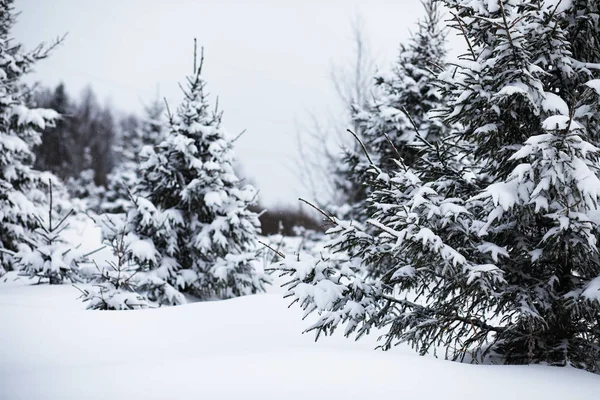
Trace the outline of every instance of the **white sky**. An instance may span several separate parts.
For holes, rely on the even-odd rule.
[[[297,149],[296,133],[298,121],[306,121],[309,112],[324,118],[339,106],[329,78],[332,64],[348,59],[352,54],[351,21],[358,14],[362,17],[371,52],[377,56],[377,65],[384,67],[395,58],[400,40],[404,40],[423,11],[419,0],[251,0],[170,0],[16,0],[16,7],[21,12],[13,35],[28,48],[68,33],[65,43],[38,66],[32,79],[53,87],[63,80],[72,95],[77,95],[89,83],[100,97],[125,111],[139,111],[143,103],[155,98],[157,86],[175,110],[180,97],[179,83],[192,72],[194,36],[205,49],[204,75],[213,99],[218,95],[220,107],[224,112],[224,126],[232,135],[247,130],[237,143],[236,153],[245,173],[260,189],[261,202],[268,205],[283,203],[295,205],[298,196],[305,194],[295,174]]]

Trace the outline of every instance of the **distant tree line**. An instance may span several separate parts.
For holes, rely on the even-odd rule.
[[[42,136],[42,142],[34,148],[36,170],[50,170],[64,180],[77,177],[87,170],[92,170],[94,183],[99,186],[107,185],[107,176],[117,161],[114,149],[117,140],[124,130],[130,129],[140,123],[135,115],[125,115],[116,111],[109,105],[101,105],[91,87],[86,88],[79,98],[72,98],[68,93],[64,83],[60,83],[55,89],[43,88],[35,92],[33,96],[34,103],[38,107],[56,110],[62,116],[56,122],[54,127],[46,129]]]
[[[155,143],[164,132],[160,132],[164,123],[166,111],[161,100],[157,98],[145,108],[142,116],[116,109],[109,104],[102,104],[91,87],[86,87],[79,97],[72,97],[63,82],[52,88],[43,87],[32,93],[32,102],[38,107],[56,110],[61,116],[53,125],[44,130],[40,144],[34,147],[35,161],[35,169],[42,171],[51,171],[66,183],[71,196],[86,200],[91,211],[122,211],[122,205],[117,203],[128,195],[124,192],[132,181],[131,172],[140,161],[139,157],[143,145]],[[319,221],[314,217],[294,207],[278,206],[274,209],[267,209],[261,205],[254,205],[253,210],[260,213],[263,235],[276,234],[295,235],[294,228],[298,226],[313,230],[322,230]]]

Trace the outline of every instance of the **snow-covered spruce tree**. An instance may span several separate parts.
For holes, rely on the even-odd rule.
[[[372,166],[376,179],[372,184],[370,224],[381,229],[378,234],[363,231],[357,225],[334,220],[332,254],[318,260],[287,260],[278,267],[293,277],[289,295],[299,301],[308,312],[318,310],[324,314],[312,328],[328,334],[341,322],[348,322],[346,333],[366,334],[372,327],[387,327],[383,348],[388,348],[397,342],[407,342],[423,353],[443,345],[449,358],[463,360],[468,353],[480,360],[492,355],[507,363],[547,363],[551,365],[571,365],[598,373],[600,356],[600,259],[598,250],[600,181],[597,176],[599,114],[600,70],[587,60],[577,60],[574,54],[593,54],[596,49],[575,48],[571,29],[581,16],[597,15],[597,8],[584,2],[444,0],[453,15],[456,26],[466,37],[469,49],[468,58],[456,64],[457,72],[440,75],[448,102],[446,122],[460,127],[459,137],[426,149],[425,164],[401,165],[393,175]],[[365,264],[376,262],[381,253],[394,257],[395,263],[379,280],[364,280]],[[469,163],[461,162],[461,154],[471,156]]]
[[[110,238],[107,243],[111,248],[116,259],[115,263],[107,260],[107,266],[101,269],[96,265],[98,271],[93,288],[82,290],[82,302],[88,302],[87,308],[97,310],[126,310],[143,309],[149,307],[148,299],[137,292],[137,275],[140,271],[140,266],[128,261],[129,252],[126,228],[121,217],[106,215],[104,219],[103,230],[107,231],[104,236]]]
[[[87,261],[86,256],[77,248],[68,243],[62,238],[61,233],[69,226],[67,221],[72,211],[61,215],[56,213],[53,206],[53,198],[52,181],[49,180],[49,202],[47,215],[35,215],[39,225],[35,230],[36,237],[32,238],[24,237],[25,243],[21,244],[21,250],[14,255],[14,265],[21,271],[21,275],[36,278],[41,282],[52,284],[60,284],[66,282],[80,282],[79,271],[79,264]]]
[[[256,191],[250,186],[242,187],[233,170],[232,140],[227,139],[221,124],[222,113],[211,110],[205,94],[205,82],[201,76],[202,62],[189,79],[183,102],[170,120],[170,130],[165,140],[153,149],[145,147],[135,205],[127,214],[132,230],[130,236],[137,236],[139,247],[146,249],[137,256],[132,253],[135,262],[147,266],[146,283],[140,283],[140,289],[145,289],[151,301],[164,301],[151,295],[166,284],[202,299],[235,297],[262,291],[267,278],[256,270],[257,237],[260,225],[257,214],[247,208],[255,201]],[[138,249],[138,245],[132,244],[133,248]]]
[[[448,129],[442,121],[431,117],[431,112],[441,107],[441,95],[435,84],[436,74],[444,68],[446,53],[446,29],[441,25],[442,15],[437,0],[426,0],[422,2],[425,13],[425,19],[418,22],[417,30],[405,44],[401,44],[398,58],[390,71],[383,71],[376,75],[372,98],[366,106],[356,105],[353,110],[352,117],[359,136],[374,163],[385,170],[395,167],[395,159],[401,156],[405,164],[412,165],[419,156],[419,147],[425,139],[432,143],[447,134]],[[365,222],[364,201],[368,193],[364,184],[370,164],[358,147],[358,152],[346,152],[337,183],[339,189],[348,193],[348,198],[354,203],[353,210],[343,216]],[[416,133],[415,126],[419,129],[420,135]]]
[[[124,212],[130,201],[130,192],[134,190],[137,179],[137,170],[141,161],[141,152],[144,146],[154,146],[161,142],[165,135],[164,107],[158,99],[145,108],[145,115],[139,123],[129,124],[122,131],[114,150],[117,160],[117,164],[108,176],[106,194],[102,208],[103,212],[116,213]]]
[[[12,254],[20,250],[19,245],[28,237],[32,237],[32,232],[37,226],[35,215],[46,200],[40,175],[32,169],[33,159],[32,147],[40,143],[40,131],[50,124],[58,117],[57,113],[51,110],[29,108],[25,103],[22,79],[24,75],[30,72],[36,62],[48,56],[50,49],[40,46],[31,52],[24,52],[20,46],[14,42],[10,36],[10,31],[14,23],[16,14],[11,0],[0,0],[0,275],[7,269],[11,268]]]
[[[460,69],[461,79],[448,79],[448,88],[455,100],[450,105],[446,119],[464,126],[463,137],[475,146],[474,155],[479,164],[482,181],[490,183],[481,193],[470,199],[468,205],[475,221],[471,228],[473,232],[502,251],[505,255],[493,263],[502,271],[504,283],[495,289],[496,305],[491,309],[503,319],[503,331],[495,335],[490,349],[500,354],[510,363],[545,362],[555,365],[571,364],[597,371],[599,329],[597,317],[599,304],[589,289],[600,273],[596,248],[597,224],[589,220],[595,211],[600,188],[597,176],[597,124],[588,123],[598,118],[597,97],[586,84],[599,73],[573,57],[574,46],[569,31],[574,11],[573,4],[566,2],[500,2],[481,8],[453,1],[447,3],[455,9],[456,21],[467,32],[473,63]]]

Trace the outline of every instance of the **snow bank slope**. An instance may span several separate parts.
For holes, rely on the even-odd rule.
[[[301,321],[298,309],[287,309],[287,301],[276,294],[254,296],[220,302],[191,304],[177,307],[151,310],[116,312],[86,311],[76,299],[78,293],[73,287],[24,286],[0,284],[0,399],[108,399],[112,400],[155,399],[287,399],[379,399],[383,398],[456,399],[596,399],[600,390],[600,377],[569,368],[486,366],[466,365],[417,356],[402,349],[386,353],[372,350],[376,339],[370,337],[357,343],[337,336],[314,344],[313,336],[299,334],[306,323]]]

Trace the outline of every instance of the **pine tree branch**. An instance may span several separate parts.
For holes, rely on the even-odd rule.
[[[329,222],[335,226],[339,225],[332,217],[322,210],[316,206],[306,200],[299,198],[300,201],[308,205],[323,215]]]
[[[275,249],[269,245],[261,241],[259,241],[257,242],[261,244],[276,254],[280,257],[284,259],[287,258],[284,256],[286,255],[281,252]]]
[[[506,33],[507,38],[513,54],[513,56],[517,65],[520,64],[520,59],[519,59],[517,50],[512,38],[510,31],[511,28],[508,23],[504,6],[502,0],[498,0],[498,4],[500,8],[503,21],[504,25],[504,29]]]
[[[200,61],[197,72],[197,76],[199,76],[201,75],[204,63],[204,48],[202,45],[201,50],[201,54]]]
[[[468,37],[466,33],[466,31],[463,24],[459,17],[455,14],[451,12],[450,13],[454,18],[458,24],[462,33],[462,35],[465,39],[467,43],[468,47],[474,61],[478,60],[477,59],[474,50]]]
[[[49,231],[51,232],[53,231],[52,224],[52,217],[53,201],[52,182],[50,178],[49,180],[49,198],[50,196],[49,203]]]
[[[45,43],[39,44],[29,55],[37,61],[42,60],[48,57],[51,52],[64,42],[64,41],[68,35],[68,32],[62,36],[58,37],[49,47],[45,47]]]
[[[433,149],[433,145],[424,138],[422,136],[420,133],[419,128],[416,124],[416,123],[408,111],[404,106],[403,107],[402,105],[401,110],[409,120],[416,134],[416,137],[427,146]]]
[[[247,129],[243,129],[235,138],[230,141],[231,143],[235,143],[242,135],[246,133]]]
[[[55,229],[62,226],[66,219],[73,214],[74,214],[74,210],[72,208],[61,220],[56,226]]]
[[[493,326],[477,319],[467,317],[463,317],[457,314],[446,313],[406,300],[398,299],[392,296],[383,294],[379,297],[390,302],[414,309],[425,311],[444,318],[449,318],[452,320],[458,321],[464,324],[471,325],[486,330],[500,333],[505,331],[505,328]]]
[[[357,141],[360,145],[371,166],[376,167],[369,155],[365,145],[364,144],[360,139],[356,133],[349,129],[346,130],[353,135],[353,136]]]
[[[167,115],[169,122],[170,125],[174,124],[173,123],[173,116],[170,110],[168,102],[165,96],[163,99],[165,104]]]
[[[395,145],[392,141],[388,134],[384,132],[385,133],[383,133],[386,139],[398,157],[398,162],[402,168],[407,172],[408,168],[404,162],[401,155],[399,151]]]
[[[198,72],[197,71],[197,40],[198,39],[194,38],[194,58],[193,63],[194,61],[193,68],[194,73]]]
[[[16,256],[14,255],[18,254],[10,250],[4,248],[0,248],[0,253],[2,253],[7,254],[11,256]]]
[[[82,256],[83,260],[84,259],[106,248],[108,246],[104,245],[103,246],[96,249],[90,252],[83,255]]]

